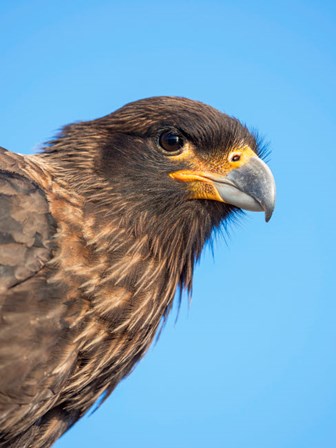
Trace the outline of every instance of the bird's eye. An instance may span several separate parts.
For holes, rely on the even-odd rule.
[[[171,131],[164,131],[159,138],[159,143],[162,148],[166,151],[171,153],[175,153],[180,151],[183,148],[184,144],[184,139],[179,135],[178,134]]]

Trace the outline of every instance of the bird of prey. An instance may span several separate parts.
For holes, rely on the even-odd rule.
[[[102,395],[107,396],[144,355],[171,306],[176,290],[191,289],[193,268],[213,230],[225,223],[234,212],[241,209],[264,211],[268,222],[274,209],[275,185],[271,171],[261,159],[258,139],[238,120],[202,103],[179,97],[155,97],[131,103],[102,118],[68,125],[36,155],[19,155],[0,148],[0,447],[25,448],[48,447],[84,414]]]

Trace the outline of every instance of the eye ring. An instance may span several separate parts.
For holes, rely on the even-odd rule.
[[[164,152],[174,155],[180,153],[182,150],[185,144],[185,139],[177,132],[173,130],[167,130],[162,132],[159,136],[158,141],[160,148],[164,150]]]

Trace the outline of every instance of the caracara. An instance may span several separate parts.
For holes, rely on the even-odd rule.
[[[268,222],[274,209],[275,187],[271,171],[261,159],[259,141],[240,121],[199,102],[177,97],[155,97],[131,103],[103,118],[69,125],[37,155],[22,156],[0,149],[0,447],[23,448],[47,448],[84,414],[102,394],[106,397],[145,354],[162,322],[171,308],[176,290],[190,290],[194,265],[211,233],[239,209],[264,211]]]

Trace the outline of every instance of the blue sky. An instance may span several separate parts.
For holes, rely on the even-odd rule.
[[[333,1],[171,1],[74,1],[2,0],[0,5],[1,35],[0,103],[1,145],[16,152],[33,152],[65,123],[99,117],[132,100],[155,95],[181,95],[206,102],[258,129],[271,144],[270,165],[276,178],[278,198],[276,211],[270,223],[266,225],[261,214],[248,213],[238,224],[230,227],[230,236],[215,242],[215,258],[206,250],[196,271],[192,306],[183,303],[178,322],[172,315],[160,339],[132,374],[92,416],[84,418],[57,443],[55,447],[190,448],[329,448],[336,447],[336,310],[335,277],[335,167],[336,7]]]

